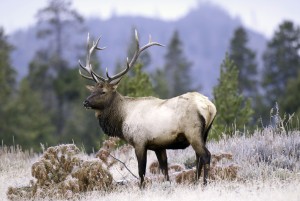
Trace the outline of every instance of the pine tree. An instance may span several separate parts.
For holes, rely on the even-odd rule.
[[[212,136],[214,138],[218,138],[221,133],[223,132],[231,136],[235,130],[243,131],[244,126],[250,122],[251,115],[253,114],[253,110],[251,108],[250,100],[246,99],[239,93],[238,82],[238,69],[233,61],[229,57],[227,53],[226,56],[220,68],[220,77],[217,86],[214,87],[213,94],[214,98],[214,102],[218,111],[218,114],[215,121],[214,125],[215,131]]]
[[[161,69],[157,69],[153,75],[152,76],[153,84],[153,88],[155,95],[156,95],[160,98],[164,98],[162,99],[168,98],[168,93],[169,95],[168,88],[165,72]]]
[[[35,72],[39,72],[44,77],[47,82],[50,80],[51,84],[46,83],[40,86],[45,88],[41,89],[42,93],[46,93],[52,95],[50,100],[51,104],[49,109],[53,112],[53,120],[56,126],[56,133],[59,137],[63,131],[63,129],[68,117],[69,107],[70,109],[68,95],[64,94],[64,93],[68,87],[70,80],[66,74],[70,71],[68,70],[70,67],[68,63],[64,58],[66,51],[70,51],[71,48],[66,34],[66,30],[78,31],[81,27],[83,19],[77,11],[72,8],[71,0],[50,0],[47,6],[37,12],[38,28],[37,37],[46,41],[47,41],[47,47],[38,52],[44,54],[43,58],[47,58],[46,61],[35,63]],[[42,95],[42,97],[50,97],[47,95]],[[44,86],[54,86],[50,88]],[[42,69],[36,69],[40,67]]]
[[[153,95],[153,88],[151,83],[150,78],[148,74],[143,72],[143,70],[142,70],[144,66],[140,63],[141,64],[137,64],[133,70],[133,74],[132,78],[128,81],[128,92],[130,92],[126,94],[129,96],[136,97],[142,97],[149,96]]]
[[[235,63],[239,71],[238,79],[239,83],[239,92],[243,94],[245,97],[250,98],[254,98],[256,97],[258,92],[257,89],[257,65],[255,61],[255,52],[250,49],[247,45],[248,45],[248,37],[247,33],[243,27],[240,27],[235,30],[233,38],[231,39],[230,48],[230,57]]]
[[[281,105],[281,109],[285,111],[286,113],[292,115],[293,113],[296,117],[295,119],[300,118],[300,93],[298,93],[298,92],[300,88],[300,69],[299,69],[297,78],[293,79],[289,79],[286,88],[286,90],[284,95],[280,101]]]
[[[190,70],[191,64],[184,55],[182,42],[181,42],[178,31],[175,31],[167,48],[167,53],[165,56],[165,62],[164,69],[166,76],[168,84],[168,90],[169,92],[168,97],[172,97],[183,94],[184,93],[191,90],[191,83]]]
[[[141,97],[150,96],[154,94],[154,93],[151,81],[149,75],[143,71],[144,66],[140,63],[136,64],[135,64],[134,68],[130,70],[132,72],[130,76],[129,75],[125,75],[118,87],[118,92],[119,92],[123,95],[134,97]]]
[[[263,57],[264,63],[263,82],[263,86],[265,90],[265,95],[264,104],[268,109],[272,108],[275,104],[275,102],[279,102],[279,108],[282,108],[282,104],[279,101],[284,98],[285,91],[287,86],[288,80],[293,79],[297,77],[300,66],[300,57],[299,53],[300,49],[300,28],[296,26],[290,21],[284,21],[275,32],[273,37],[268,43],[267,48],[265,52]],[[280,111],[287,112],[282,109]]]
[[[91,94],[83,85],[94,85],[95,83],[81,77],[78,72],[78,66],[75,67],[70,69],[65,70],[65,73],[58,76],[54,82],[54,86],[59,94],[64,99],[66,103],[64,107],[64,113],[66,117],[67,117],[61,134],[59,137],[60,143],[71,143],[73,142],[79,146],[83,146],[88,153],[92,152],[100,147],[103,133],[99,127],[97,119],[95,118],[94,111],[87,110],[83,107],[82,102]],[[91,64],[93,68],[99,75],[103,74],[101,67],[101,62],[96,54],[91,54]],[[85,56],[82,56],[81,60],[85,60]]]
[[[68,45],[68,37],[65,36],[65,30],[73,29],[74,31],[78,31],[82,22],[83,22],[83,18],[76,10],[72,8],[72,3],[68,0],[50,0],[47,6],[38,11],[37,15],[38,23],[40,28],[37,33],[37,37],[43,39],[43,40],[47,39],[49,41],[48,45],[47,50],[52,57],[53,67],[57,73],[62,72],[66,69],[64,58],[64,51],[68,50],[69,52],[70,47],[66,48]]]
[[[35,56],[29,65],[29,71],[27,77],[30,87],[30,88],[39,93],[44,103],[45,107],[47,107],[49,112],[54,112],[57,103],[56,102],[56,95],[55,93],[53,84],[54,80],[54,76],[51,70],[50,65],[48,61],[50,60],[48,53],[42,50],[40,50],[36,52]]]
[[[79,146],[84,146],[85,150],[89,153],[100,148],[101,142],[101,136],[103,133],[99,127],[97,119],[95,118],[94,111],[90,110],[86,110],[83,106],[83,102],[90,94],[88,90],[83,85],[89,84],[93,84],[88,81],[80,76],[77,69],[75,68],[68,70],[67,77],[71,79],[68,83],[69,87],[64,87],[64,95],[68,102],[67,119],[64,126],[60,140],[60,142],[67,143],[71,143],[73,142]],[[95,65],[93,65],[94,69],[98,69],[99,68],[98,64],[100,63],[92,61]]]
[[[10,62],[10,53],[12,52],[13,48],[8,42],[3,29],[0,26],[0,85],[1,83],[0,92],[0,97],[1,97],[0,101],[4,100],[10,96],[13,90],[15,83],[15,77],[16,73]]]
[[[13,49],[13,48],[8,42],[4,32],[4,29],[0,28],[0,87],[0,137],[1,135],[0,140],[2,140],[5,142],[12,139],[9,135],[11,127],[12,126],[8,124],[7,119],[9,115],[12,115],[9,110],[7,106],[8,106],[9,102],[11,102],[13,98],[15,86],[15,79],[16,73],[10,62],[10,54]]]
[[[46,109],[44,108],[43,103],[38,93],[32,90],[26,78],[20,82],[20,88],[17,96],[15,100],[9,103],[10,111],[13,115],[8,118],[9,124],[11,127],[11,140],[14,136],[15,143],[20,144],[23,148],[28,149],[33,148],[36,152],[39,148],[41,143],[51,145],[55,142],[55,138],[53,137],[54,129],[53,125],[51,124],[50,117],[47,113]]]

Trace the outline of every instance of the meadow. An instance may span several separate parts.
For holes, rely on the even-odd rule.
[[[118,200],[124,201],[129,200],[170,200],[174,201],[189,200],[216,200],[220,201],[233,200],[267,200],[278,201],[283,200],[300,201],[300,130],[286,132],[273,127],[267,127],[247,136],[238,132],[232,137],[224,136],[220,141],[208,141],[208,148],[213,156],[210,175],[210,180],[208,186],[202,186],[202,181],[195,184],[189,175],[185,176],[183,174],[193,171],[194,151],[190,147],[184,150],[168,150],[169,166],[178,167],[169,170],[171,182],[163,181],[162,174],[156,174],[155,168],[156,158],[154,152],[148,151],[147,174],[146,172],[147,182],[145,189],[139,190],[138,181],[124,166],[131,170],[133,174],[137,175],[137,163],[133,149],[129,146],[116,147],[108,141],[106,145],[110,155],[106,155],[105,159],[101,158],[101,153],[88,155],[80,151],[79,155],[86,160],[99,160],[112,176],[112,188],[108,190],[89,190],[73,194],[69,196],[59,196],[47,195],[33,197],[31,200]],[[27,200],[18,195],[8,196],[9,187],[18,188],[26,186],[37,179],[32,176],[32,165],[41,159],[42,155],[21,150],[18,146],[9,147],[2,145],[0,149],[0,200]],[[116,161],[111,155],[123,162]]]

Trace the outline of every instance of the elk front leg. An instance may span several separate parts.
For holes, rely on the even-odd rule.
[[[161,168],[163,174],[164,174],[166,180],[169,181],[168,168],[167,156],[166,151],[167,150],[163,149],[161,150],[156,150],[155,153],[157,157],[160,167],[160,170]]]
[[[147,154],[147,149],[146,151],[145,147],[135,147],[135,153],[137,158],[138,164],[138,168],[140,180],[140,188],[143,188],[144,186],[144,178],[146,170]]]

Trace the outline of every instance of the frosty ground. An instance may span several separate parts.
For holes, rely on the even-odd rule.
[[[283,131],[279,131],[271,127],[256,131],[251,135],[245,135],[238,133],[234,136],[229,138],[224,138],[218,142],[212,141],[208,142],[208,148],[212,154],[217,154],[224,153],[233,155],[231,160],[223,160],[218,163],[218,166],[228,166],[233,165],[238,167],[237,175],[233,178],[212,179],[206,187],[202,186],[201,183],[195,184],[191,183],[179,184],[176,183],[174,173],[171,172],[171,182],[162,182],[159,175],[150,173],[149,167],[156,159],[153,152],[148,151],[148,164],[146,176],[153,181],[148,184],[144,190],[140,190],[137,183],[138,181],[127,171],[121,163],[115,163],[109,169],[113,176],[114,182],[121,181],[127,181],[123,185],[119,185],[112,191],[107,192],[93,191],[82,193],[75,198],[77,200],[164,200],[180,201],[182,200],[216,200],[220,201],[225,200],[270,200],[275,201],[279,200],[300,201],[300,131],[291,131],[287,133]],[[0,149],[0,200],[7,200],[7,194],[8,187],[19,187],[28,185],[30,180],[34,179],[31,175],[31,167],[33,163],[39,159],[42,155],[29,153],[21,150],[18,146],[10,147],[2,145]],[[178,164],[184,166],[194,159],[194,152],[190,147],[184,150],[168,151],[169,164]],[[132,149],[127,150],[126,155],[118,148],[113,155],[126,163],[127,167],[137,175],[137,163]],[[95,154],[89,155],[84,154],[86,158],[95,158]],[[47,197],[42,200],[51,200]],[[39,197],[35,200],[41,200]]]

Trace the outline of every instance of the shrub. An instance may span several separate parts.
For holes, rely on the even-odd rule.
[[[28,199],[35,198],[42,198],[49,197],[55,199],[76,197],[78,193],[95,190],[99,190],[104,191],[109,190],[112,186],[112,176],[107,170],[103,168],[102,164],[99,159],[86,160],[81,157],[79,149],[74,144],[69,144],[52,147],[50,147],[45,151],[40,159],[32,165],[32,175],[36,179],[30,181],[30,185],[25,187],[18,188],[10,187],[7,193],[9,200],[18,200],[26,198]]]

